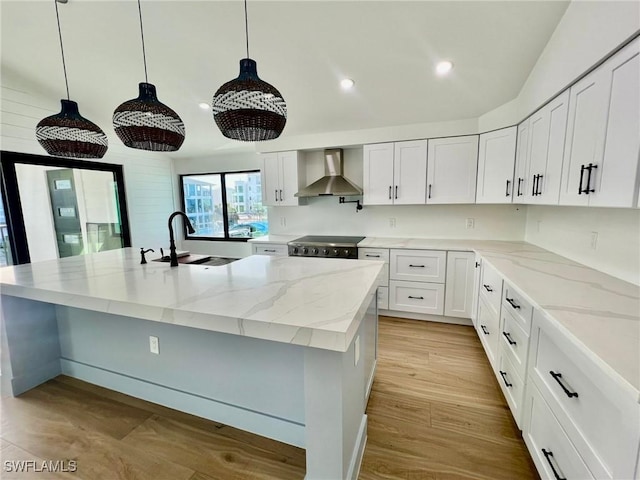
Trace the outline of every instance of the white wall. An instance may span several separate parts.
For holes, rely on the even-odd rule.
[[[640,210],[632,209],[543,206],[528,206],[525,240],[578,262],[630,282],[640,285]],[[597,233],[597,240],[593,249],[592,240],[593,233]]]
[[[173,169],[170,157],[165,154],[130,149],[124,146],[115,134],[110,123],[99,124],[108,136],[109,148],[104,158],[96,160],[100,162],[123,165],[132,247],[157,248],[161,246],[168,246],[168,237],[167,220],[170,213],[175,210],[174,195],[175,190]],[[26,85],[18,79],[12,78],[3,71],[0,97],[2,112],[0,123],[0,148],[3,150],[47,156],[45,152],[35,139],[35,126],[42,118],[59,112],[60,108],[59,100],[53,100],[35,93],[36,89]],[[95,121],[92,112],[84,112],[83,104],[79,101],[81,114]]]

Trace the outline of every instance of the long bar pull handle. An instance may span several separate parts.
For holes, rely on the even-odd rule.
[[[510,338],[510,333],[506,332],[503,331],[502,333],[503,335],[507,340],[510,345],[516,345],[517,343],[518,342],[513,341],[511,337]]]
[[[413,299],[417,299],[422,300],[425,298],[421,296],[408,296],[408,298]]]
[[[533,176],[532,187],[532,196],[536,196],[536,189],[537,175],[535,175]]]
[[[499,371],[500,375],[501,375],[506,387],[512,387],[513,385],[507,381],[506,376],[507,372],[503,371]]]
[[[378,255],[370,254],[365,254],[366,257],[380,258],[382,256]]]
[[[483,287],[489,292],[493,292],[493,290],[490,285],[483,284]]]
[[[586,168],[585,165],[581,165],[580,179],[579,184],[578,194],[581,195],[583,192],[584,194],[582,187],[584,175],[584,172]]]
[[[543,448],[541,450],[545,457],[553,472],[554,476],[556,480],[566,480],[566,478],[559,475],[550,459],[553,457],[553,453],[550,451],[548,451]]]
[[[390,201],[392,198],[392,186],[389,186],[389,197],[388,197]]]
[[[521,185],[524,179],[519,177],[518,179],[517,196],[521,196],[522,195],[521,190]]]
[[[264,249],[264,252],[269,252],[274,253],[277,251],[274,249]]]
[[[275,194],[275,200],[277,203],[278,199],[278,190],[276,189],[274,190]]]
[[[536,195],[542,195],[542,193],[541,180],[543,179],[543,175],[541,174],[539,174],[536,186]]]
[[[409,264],[409,267],[414,268],[425,268],[425,265],[417,265]]]
[[[590,163],[587,168],[588,172],[587,183],[586,189],[585,189],[584,193],[587,194],[595,192],[595,188],[593,189],[590,188],[591,179],[592,169],[597,169],[597,165]]]
[[[430,200],[431,196],[432,186],[430,183],[428,186],[428,197]]]
[[[579,397],[577,392],[572,392],[559,380],[563,377],[561,373],[556,373],[552,371],[548,372],[556,381],[561,387],[565,393],[569,398],[575,397]]]
[[[281,190],[279,190],[280,194],[280,200],[282,203],[283,199],[283,191]]]
[[[510,196],[510,184],[511,182],[508,178],[506,181],[506,190],[505,195],[506,197]]]
[[[396,184],[395,189],[395,199],[398,199],[398,187]]]
[[[485,325],[481,325],[482,332],[486,335],[490,335],[490,333],[487,329]]]
[[[515,309],[520,309],[521,307],[515,303],[513,299],[511,298],[505,297],[505,300]]]

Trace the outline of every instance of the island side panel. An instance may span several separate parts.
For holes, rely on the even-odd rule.
[[[68,307],[57,306],[63,373],[82,380],[294,445],[304,447],[304,347],[240,336],[220,333]],[[150,353],[149,336],[159,337],[159,354]]]
[[[369,380],[375,369],[373,357],[368,354],[368,350],[376,346],[371,342],[375,338],[370,332],[377,331],[377,314],[374,296],[370,301],[367,311],[348,350],[344,353],[318,349],[305,349],[305,371],[306,465],[307,469],[305,480],[348,479],[357,479],[366,442],[367,418],[365,412]]]
[[[16,396],[60,374],[61,370],[60,361],[60,351],[55,306],[47,303],[5,295],[0,295],[1,315],[1,355],[2,394]]]

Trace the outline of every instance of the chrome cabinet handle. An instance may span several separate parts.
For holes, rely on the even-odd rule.
[[[572,392],[559,380],[563,377],[561,373],[556,373],[550,370],[550,374],[556,381],[561,387],[565,393],[569,398],[575,397],[579,397],[577,392]]]

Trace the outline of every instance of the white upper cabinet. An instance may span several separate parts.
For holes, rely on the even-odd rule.
[[[514,193],[513,184],[516,149],[517,127],[514,126],[479,135],[478,167],[476,203],[511,203]]]
[[[364,164],[363,169],[363,203],[367,205],[416,204],[425,204],[427,156],[427,140],[365,145],[363,149]]]
[[[640,69],[640,39],[636,39],[613,56],[591,73],[571,87],[560,199],[560,205],[583,205],[617,207],[631,207],[637,205],[638,184],[638,167],[640,144]]]
[[[427,191],[427,204],[475,203],[476,189],[476,182],[479,135],[468,136],[428,139]]]
[[[263,204],[271,206],[295,206],[304,204],[305,199],[298,199],[295,195],[299,189],[305,186],[305,174],[298,151],[290,151],[288,152],[282,152],[262,154],[262,182]]]
[[[517,136],[516,155],[514,177],[514,184],[513,203],[524,203],[528,184],[527,180],[529,165],[528,156],[530,123],[530,119],[528,118],[520,123],[517,128]]]
[[[558,204],[561,180],[564,148],[567,124],[567,118],[569,98],[569,91],[567,90],[529,118],[528,161],[528,187],[525,192],[525,202],[531,204]]]

